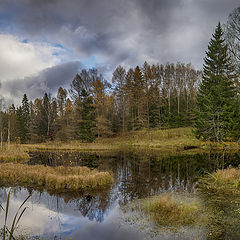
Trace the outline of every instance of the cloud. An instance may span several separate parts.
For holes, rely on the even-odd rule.
[[[57,57],[52,54],[56,51],[56,48],[44,43],[31,43],[23,41],[11,35],[5,35],[1,34],[0,37],[0,81],[3,82],[11,80],[11,79],[24,77],[28,75],[34,74],[48,67],[55,65],[58,61]]]
[[[26,93],[29,99],[32,100],[38,97],[42,97],[45,92],[56,93],[59,86],[68,87],[70,82],[71,82],[76,74],[79,70],[79,68],[82,68],[82,64],[78,61],[69,62],[60,64],[55,66],[47,68],[41,71],[36,74],[22,78],[17,78],[10,81],[3,81],[1,85],[0,94],[2,96],[10,103],[13,102],[16,104],[20,103],[24,93]]]
[[[4,22],[8,22],[5,27],[0,24],[0,30],[30,41],[26,43],[28,47],[32,46],[33,56],[26,59],[37,59],[29,62],[40,61],[32,66],[27,65],[18,68],[19,64],[12,64],[13,60],[0,70],[6,70],[5,74],[22,76],[29,71],[35,71],[55,65],[57,61],[62,62],[73,61],[77,59],[83,62],[94,57],[94,64],[101,66],[111,72],[119,64],[127,67],[141,65],[145,61],[152,63],[161,63],[182,61],[187,63],[191,62],[196,68],[201,68],[207,46],[215,27],[219,20],[225,22],[228,15],[234,8],[239,6],[239,0],[168,0],[112,0],[110,5],[109,0],[36,0],[18,0],[11,3],[7,0],[0,0],[0,15]],[[53,46],[61,46],[67,52],[51,55]],[[18,43],[20,49],[25,43]],[[35,50],[39,48],[40,54]],[[32,43],[40,43],[38,46]]]
[[[199,67],[202,63],[202,56],[211,34],[218,21],[226,19],[227,15],[231,12],[233,8],[239,5],[238,0],[214,0],[210,1],[202,0],[151,0],[147,1],[143,0],[113,0],[110,5],[108,0],[99,1],[95,0],[90,1],[84,0],[81,1],[75,0],[68,1],[64,0],[39,1],[33,0],[20,0],[11,5],[8,0],[2,0],[0,6],[3,12],[9,12],[14,13],[9,18],[16,30],[25,34],[32,38],[43,38],[49,41],[57,41],[64,46],[72,49],[79,58],[89,57],[93,54],[98,57],[98,61],[104,64],[110,64],[115,65],[123,63],[133,65],[141,63],[145,60],[154,61],[169,61],[178,60],[191,61]]]

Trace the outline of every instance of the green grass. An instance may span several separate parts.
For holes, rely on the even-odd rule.
[[[28,152],[33,150],[65,151],[108,151],[115,151],[124,149],[141,150],[148,150],[161,151],[162,154],[172,155],[189,154],[213,151],[235,151],[239,150],[240,145],[235,142],[216,143],[210,142],[204,142],[196,139],[193,133],[193,128],[189,127],[184,128],[162,129],[141,130],[132,132],[126,132],[111,138],[101,138],[97,139],[92,143],[81,143],[80,141],[62,142],[56,142],[56,141],[37,144],[11,144],[9,150],[6,145],[4,149],[0,150],[0,161],[5,162],[27,162],[29,158]]]
[[[58,192],[75,191],[89,189],[97,189],[112,183],[113,179],[112,175],[108,172],[102,172],[95,170],[91,170],[86,167],[48,167],[40,165],[35,165],[33,166],[20,164],[8,163],[4,163],[0,165],[0,184],[4,186],[13,185],[32,187],[45,189],[51,192]]]
[[[193,133],[193,128],[189,127],[183,128],[161,129],[154,129],[148,130],[148,129],[130,132],[127,132],[119,134],[115,137],[107,138],[101,138],[97,139],[92,143],[82,143],[78,141],[73,141],[69,143],[59,142],[50,142],[39,144],[28,144],[24,145],[26,150],[75,150],[86,151],[117,150],[123,148],[144,148],[161,150],[170,152],[173,151],[175,152],[182,151],[189,146],[193,146],[198,148],[192,151],[208,150],[212,149],[223,150],[234,150],[239,149],[239,145],[234,142],[219,143],[205,142],[196,139]]]

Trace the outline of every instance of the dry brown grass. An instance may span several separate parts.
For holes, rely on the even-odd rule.
[[[239,195],[240,193],[240,168],[235,168],[229,167],[229,168],[221,170],[217,170],[214,174],[209,174],[205,177],[199,180],[199,189],[203,192],[211,192],[218,193],[231,194],[235,194]]]
[[[229,167],[229,168],[222,170],[218,170],[216,171],[218,172],[214,173],[214,175],[219,182],[219,180],[224,181],[229,181],[231,182],[236,180],[240,180],[240,170],[239,168],[235,168]]]
[[[4,144],[2,149],[0,149],[0,161],[3,162],[27,162],[29,159],[29,157],[27,149],[23,147],[23,145],[12,143],[8,149],[8,146]]]
[[[198,200],[194,198],[186,197],[188,196],[176,197],[169,193],[165,193],[158,196],[152,197],[144,200],[143,206],[143,210],[151,215],[154,221],[160,225],[169,226],[183,226],[197,224],[202,224],[205,220],[201,206]]]
[[[100,172],[96,170],[91,170],[86,167],[48,167],[40,165],[35,165],[33,166],[21,164],[5,163],[0,165],[0,185],[13,185],[28,186],[37,187],[45,189],[49,191],[54,191],[59,192],[80,190],[87,189],[96,189],[103,186],[110,184],[113,180],[111,174],[107,172]]]

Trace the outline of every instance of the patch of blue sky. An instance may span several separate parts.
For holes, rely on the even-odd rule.
[[[13,24],[7,21],[6,21],[0,17],[0,33],[3,34],[14,34],[15,32]]]
[[[25,43],[29,43],[29,39],[24,39],[20,42]]]
[[[15,28],[12,18],[13,20],[14,15],[17,10],[18,9],[12,9],[12,11],[4,11],[0,9],[0,33],[3,34],[10,34],[14,35],[16,32],[16,26]]]
[[[61,63],[67,62],[68,61],[72,59],[72,54],[73,56],[72,50],[63,46],[62,44],[58,43],[50,43],[46,41],[46,43],[53,47],[54,48],[54,52],[53,50],[52,55],[58,58],[58,62]]]
[[[93,55],[88,58],[86,59],[81,59],[82,64],[87,68],[92,68],[96,67],[97,61],[96,56]]]
[[[64,46],[59,43],[54,43],[53,46],[58,48],[65,49],[66,49]]]

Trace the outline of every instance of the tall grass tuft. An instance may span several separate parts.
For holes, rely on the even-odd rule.
[[[153,197],[151,197],[143,201],[142,210],[143,208],[144,212],[151,216],[152,219],[158,224],[164,226],[184,226],[196,224],[201,224],[204,222],[204,218],[202,210],[200,204],[196,199],[192,198],[182,197],[184,198],[174,197],[171,193],[166,193]]]
[[[231,166],[226,169],[218,170],[215,172],[204,177],[199,180],[199,184],[198,186],[201,191],[204,192],[212,193],[212,192],[216,193],[233,194],[237,195],[236,194],[240,195],[240,168],[232,168]]]

